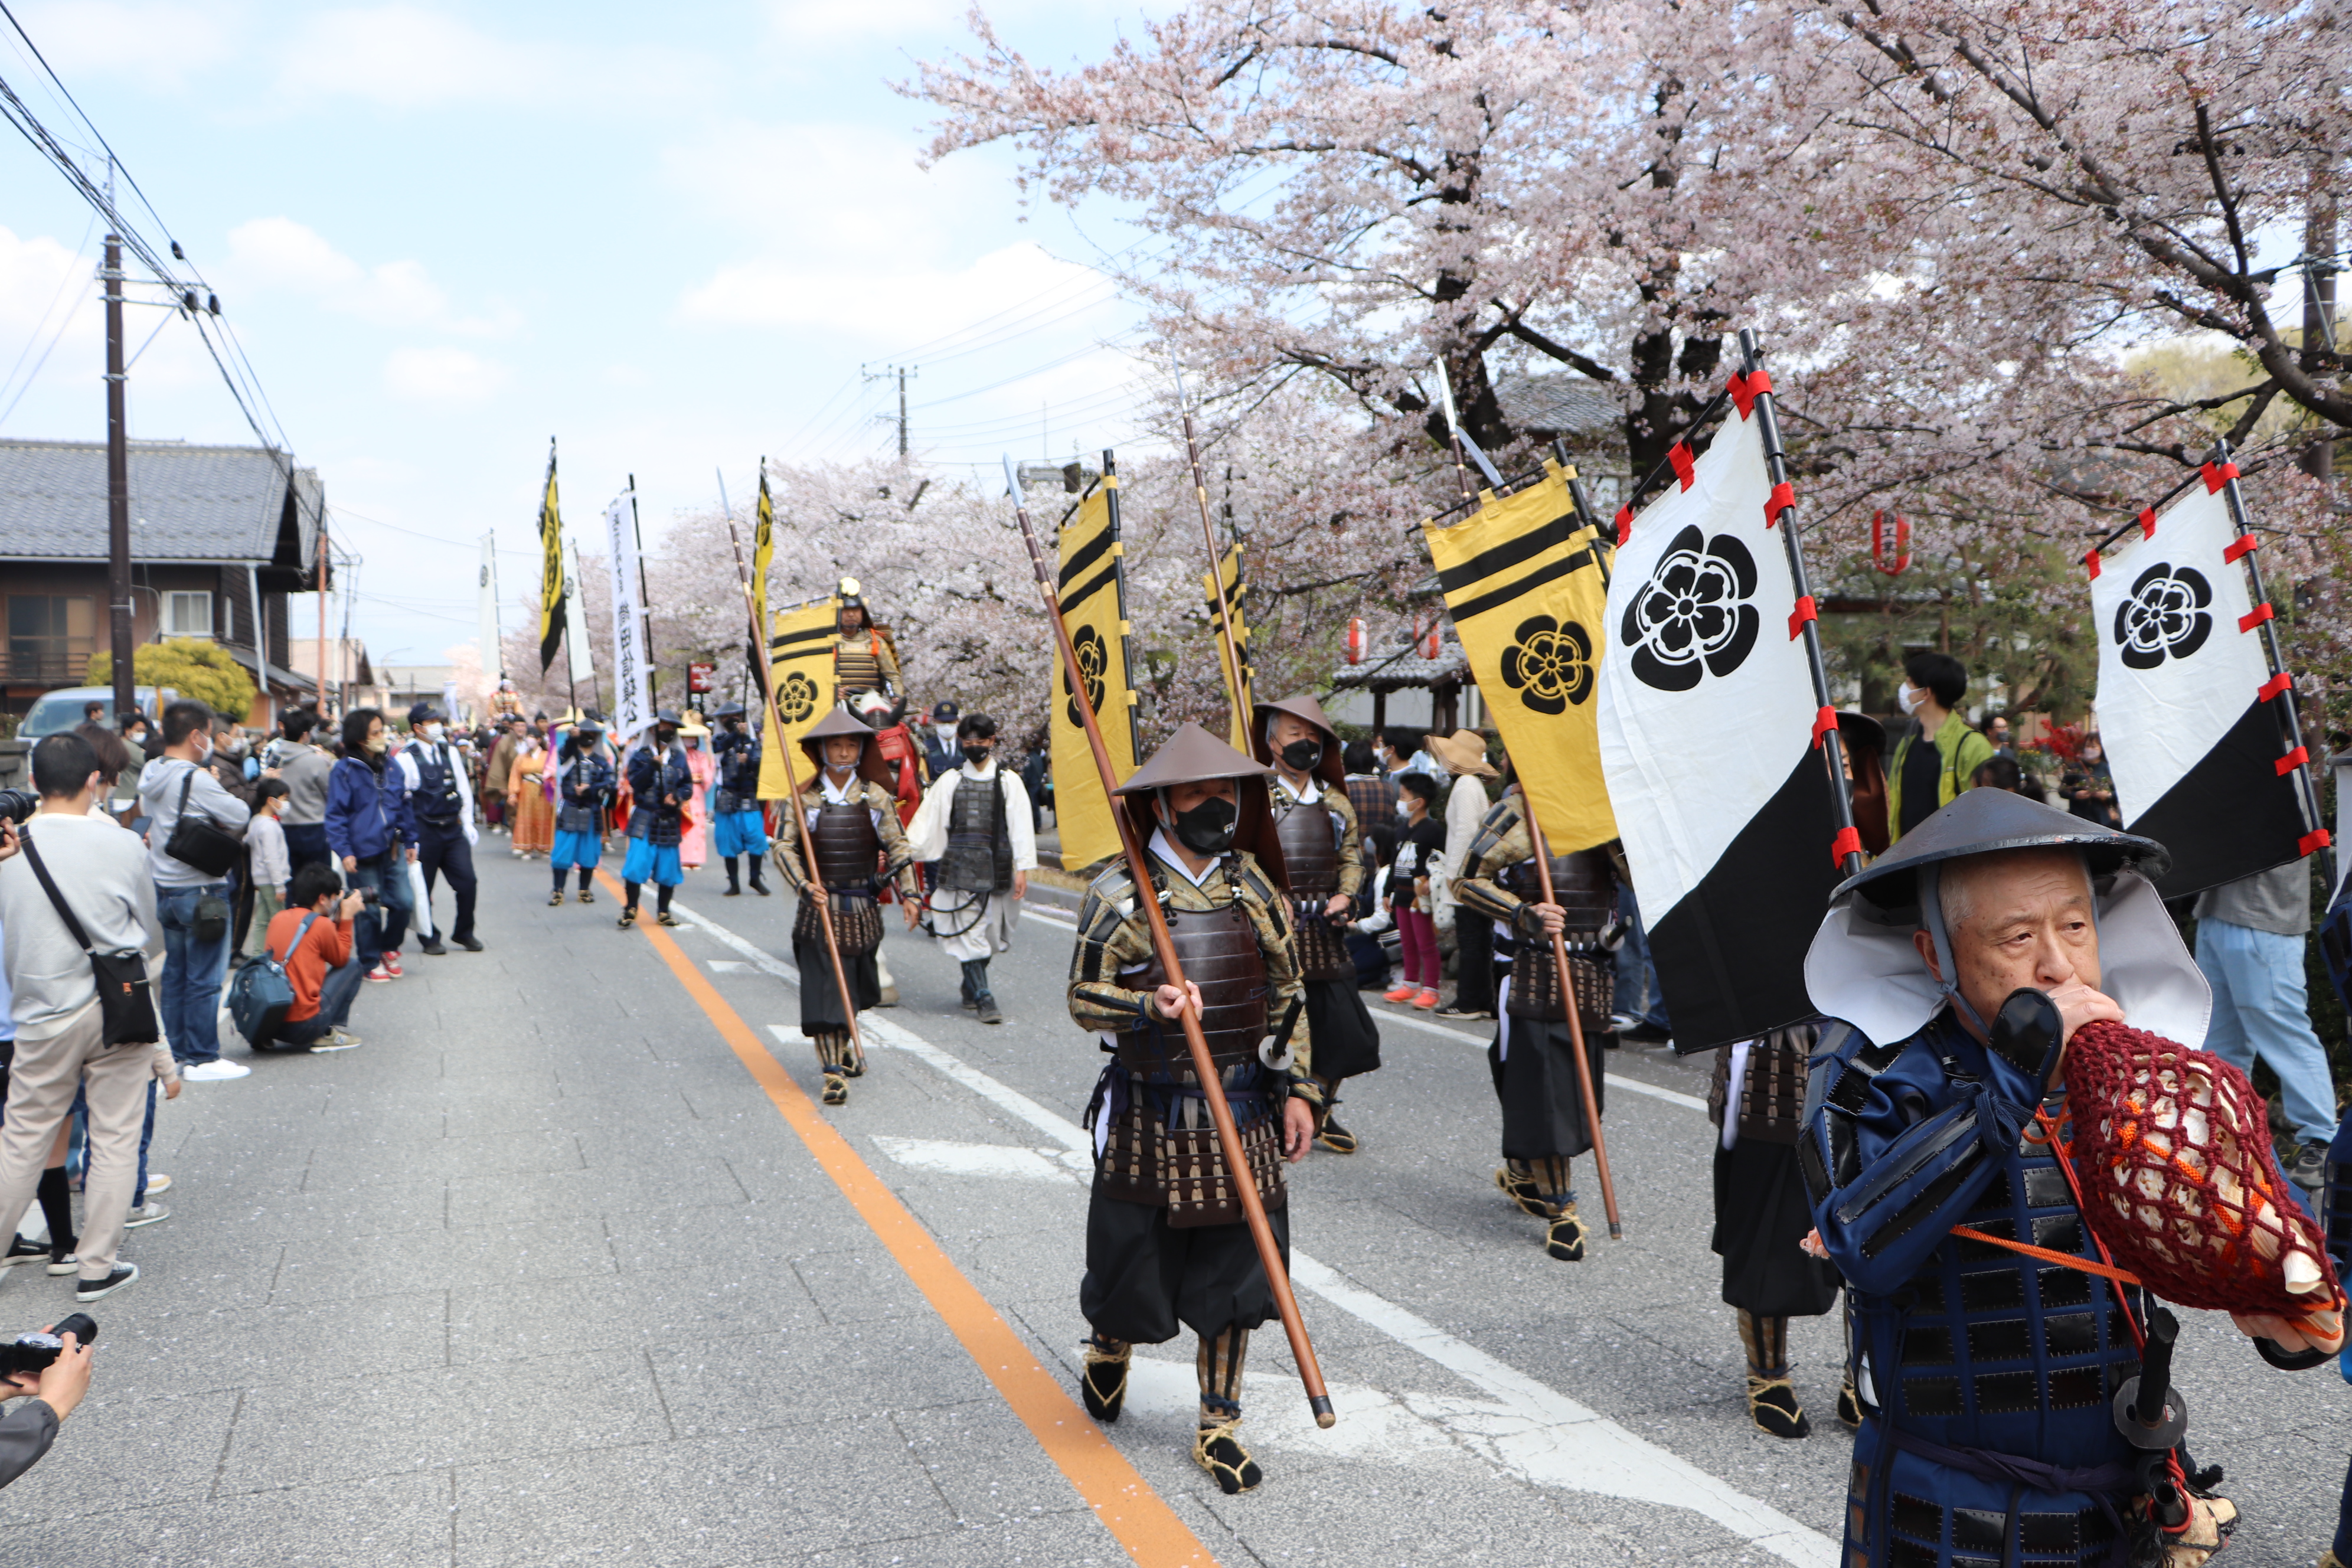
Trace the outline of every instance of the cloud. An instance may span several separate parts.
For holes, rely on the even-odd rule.
[[[462,101],[528,106],[560,100],[585,101],[621,92],[635,100],[678,97],[702,73],[718,68],[674,49],[660,47],[589,48],[541,38],[516,40],[496,37],[454,17],[414,5],[395,5],[328,12],[312,17],[298,29],[281,55],[280,95],[289,98],[354,97],[398,110],[430,108]]]
[[[1094,270],[1055,258],[1033,243],[1022,242],[990,253],[961,268],[863,267],[843,258],[817,267],[798,259],[765,259],[724,266],[681,300],[678,316],[685,322],[718,325],[836,329],[859,332],[877,342],[928,340],[1010,310],[1074,334],[1107,327],[1122,317],[1112,284]]]
[[[504,386],[510,376],[505,366],[454,346],[407,348],[394,351],[387,359],[384,374],[385,388],[394,395],[411,402],[450,405],[470,405],[484,402]]]
[[[17,16],[51,67],[66,80],[101,75],[111,83],[135,82],[153,87],[176,88],[191,75],[222,62],[233,54],[229,30],[238,19],[235,6],[194,6],[169,3],[127,4],[115,0],[37,0],[15,7]]]
[[[287,216],[253,219],[229,231],[230,258],[241,283],[308,294],[331,310],[382,325],[424,327],[477,336],[504,335],[519,324],[519,315],[504,306],[485,316],[462,318],[453,314],[446,296],[418,261],[396,260],[368,268],[338,249],[318,232]]]

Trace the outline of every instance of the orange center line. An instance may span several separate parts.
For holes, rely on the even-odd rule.
[[[786,1069],[665,930],[650,923],[639,928],[824,1172],[908,1275],[1009,1406],[1139,1568],[1216,1568],[1213,1555],[1092,1421],[841,1133],[829,1124]],[[597,879],[616,900],[625,895],[612,875],[600,871]]]

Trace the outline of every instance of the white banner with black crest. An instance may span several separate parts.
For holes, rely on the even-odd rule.
[[[1772,489],[1753,405],[1727,415],[1706,451],[1694,461],[1677,453],[1678,486],[1635,516],[1613,562],[1598,710],[1600,758],[1679,1049],[1743,1040],[1811,1015],[1801,975],[1804,954],[1835,880],[1833,802],[1812,729],[1817,710],[1783,540],[1766,518]]]
[[[2143,514],[2141,528],[2091,560],[2090,592],[2100,657],[2096,701],[2100,733],[2126,828],[2166,845],[2173,865],[2158,887],[2168,897],[2179,897],[2298,858],[2303,826],[2277,704],[2285,700],[2284,678],[2273,679],[2259,629],[2269,607],[2253,605],[2239,538],[2223,493],[2197,483],[2161,515]]]

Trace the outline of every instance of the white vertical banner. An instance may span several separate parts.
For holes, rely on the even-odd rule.
[[[612,576],[614,695],[614,723],[617,741],[624,746],[632,741],[653,719],[639,590],[640,574],[632,493],[625,492],[612,502],[605,514]]]
[[[497,591],[495,530],[482,535],[480,563],[478,573],[478,628],[482,672],[494,691],[504,676],[499,608]]]
[[[580,562],[576,539],[572,545],[572,573],[567,588],[568,605],[565,637],[568,652],[569,679],[578,705],[583,709],[598,706],[598,691],[593,672],[587,613],[584,603],[584,572]]]

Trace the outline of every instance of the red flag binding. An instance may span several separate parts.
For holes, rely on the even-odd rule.
[[[1633,513],[1630,506],[1622,506],[1615,515],[1614,521],[1618,548],[1622,548],[1629,540]]]
[[[2298,839],[2299,854],[2307,857],[2317,850],[2330,847],[2332,839],[2329,830],[2322,826]]]
[[[2226,564],[2234,563],[2258,548],[2258,540],[2250,532],[2242,535],[2223,551],[2223,559]]]
[[[2095,580],[2101,572],[2101,559],[2099,551],[2095,548],[2084,556],[2084,563],[2089,579]]]
[[[1863,847],[1857,826],[1848,826],[1842,829],[1833,837],[1832,849],[1833,865],[1841,866],[1847,856],[1863,854]]]
[[[2218,493],[2228,481],[2240,477],[2240,469],[2234,462],[2219,465],[2209,462],[2202,466],[2201,470],[2209,493]]]
[[[2257,695],[2258,700],[2267,701],[2288,689],[2292,684],[2292,678],[2284,671],[2274,675],[2259,689]]]
[[[2257,626],[2273,619],[2274,612],[2271,603],[2266,601],[2258,605],[2247,615],[2239,618],[2238,624],[2241,633],[2250,632]]]
[[[1727,389],[1743,421],[1750,417],[1757,397],[1773,391],[1768,372],[1759,368],[1751,376],[1735,373],[1728,380]]]
[[[2138,513],[2137,520],[2143,531],[2144,539],[2152,538],[2157,527],[2157,515],[2152,508],[2146,508]]]
[[[1815,748],[1819,747],[1822,738],[1826,733],[1838,728],[1837,710],[1825,705],[1818,710],[1816,720],[1812,727],[1812,743]]]
[[[2282,777],[2298,767],[2305,765],[2309,761],[2307,747],[2298,746],[2279,759],[2275,764],[2275,773]]]
[[[1668,448],[1667,458],[1683,489],[1686,490],[1693,487],[1695,468],[1693,457],[1686,445],[1678,440]]]
[[[1792,640],[1801,635],[1803,626],[1817,619],[1816,604],[1812,595],[1807,594],[1797,600],[1789,619],[1790,636]]]
[[[1775,526],[1782,511],[1796,505],[1792,484],[1783,480],[1774,487],[1764,505],[1765,518],[1768,529]]]

